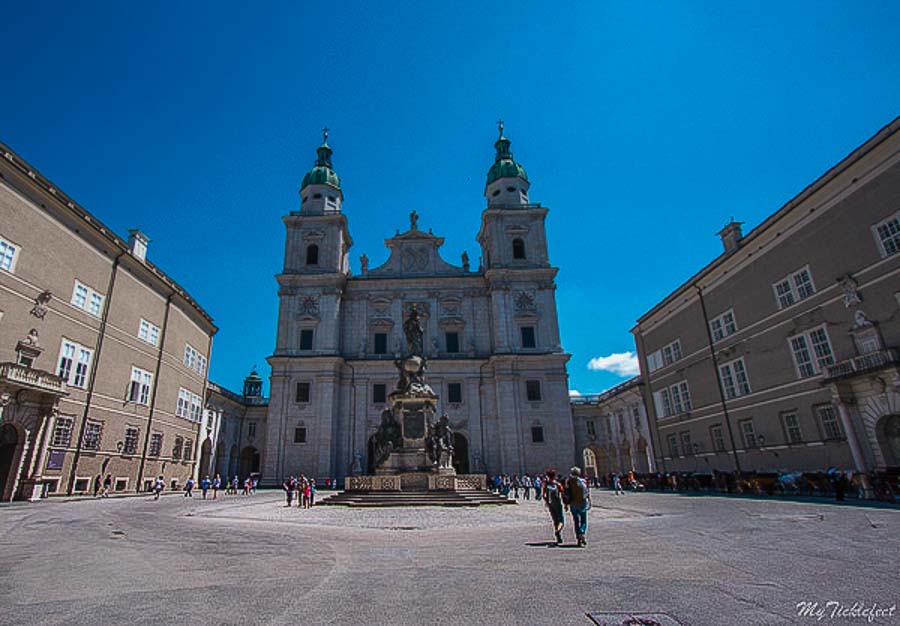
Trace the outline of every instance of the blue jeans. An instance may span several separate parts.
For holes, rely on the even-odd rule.
[[[587,527],[587,505],[580,507],[570,506],[570,510],[572,515],[574,528],[575,528],[576,536],[581,537],[585,535]]]

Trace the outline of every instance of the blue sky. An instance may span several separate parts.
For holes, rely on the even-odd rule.
[[[629,331],[635,319],[721,251],[716,233],[732,215],[750,229],[900,113],[900,2],[608,3],[419,3],[7,3],[0,23],[6,58],[0,77],[0,138],[121,235],[138,226],[152,238],[148,256],[189,290],[222,328],[214,341],[211,378],[235,390],[255,362],[268,373],[264,360],[274,347],[278,291],[273,277],[282,266],[284,234],[281,216],[299,206],[297,191],[327,124],[353,239],[352,267],[364,251],[375,267],[387,257],[384,239],[407,225],[410,209],[420,213],[420,226],[446,238],[444,257],[455,264],[464,249],[478,259],[477,234],[498,116],[504,118],[514,154],[530,174],[532,199],[550,208],[547,224],[551,261],[560,268],[557,296],[564,348],[570,353],[570,387],[583,393],[600,391],[620,381],[628,366],[633,344]]]

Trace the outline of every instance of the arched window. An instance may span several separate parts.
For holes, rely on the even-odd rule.
[[[521,238],[513,239],[512,243],[513,259],[526,259],[525,248],[525,243]]]
[[[319,254],[318,246],[314,244],[307,246],[306,255],[306,265],[318,265],[318,252]]]

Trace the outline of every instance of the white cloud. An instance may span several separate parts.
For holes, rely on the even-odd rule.
[[[569,391],[569,396],[571,397],[575,397],[583,395],[577,390],[571,389]]]
[[[633,352],[629,351],[621,353],[613,353],[607,356],[595,357],[590,360],[587,365],[588,369],[594,371],[605,371],[610,372],[622,377],[636,376],[640,373],[637,355]]]

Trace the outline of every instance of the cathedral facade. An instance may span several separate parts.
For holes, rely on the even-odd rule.
[[[569,356],[561,347],[555,298],[556,269],[549,261],[545,228],[548,209],[529,200],[529,182],[525,171],[514,159],[501,127],[485,189],[486,204],[477,236],[483,263],[474,269],[465,254],[459,266],[441,258],[442,237],[419,229],[417,213],[410,214],[409,229],[384,241],[391,254],[382,266],[370,268],[363,254],[360,275],[351,275],[349,257],[352,244],[347,216],[342,212],[343,196],[327,139],[317,150],[317,161],[301,182],[301,208],[285,216],[286,238],[284,270],[277,276],[280,300],[276,347],[268,361],[272,369],[262,472],[264,482],[273,483],[292,473],[343,478],[353,466],[372,469],[371,440],[398,376],[394,361],[407,351],[401,325],[414,305],[423,321],[428,382],[439,396],[438,413],[448,415],[454,432],[455,464],[461,473],[526,473],[553,467],[566,469],[576,461],[566,368]]]

